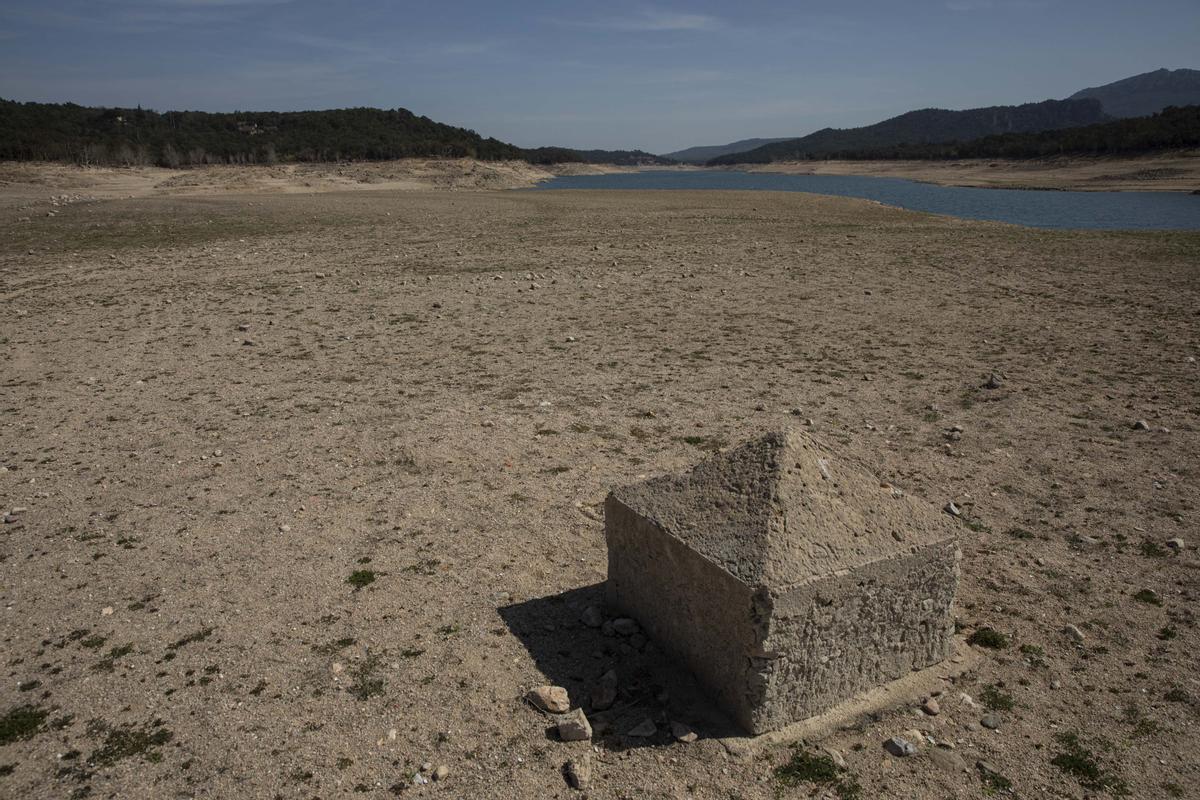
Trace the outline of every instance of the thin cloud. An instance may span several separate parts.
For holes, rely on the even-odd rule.
[[[646,9],[634,15],[586,21],[576,21],[568,23],[575,26],[619,31],[634,32],[709,31],[723,27],[722,21],[710,15]]]

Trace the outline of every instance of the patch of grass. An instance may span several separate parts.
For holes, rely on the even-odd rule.
[[[49,712],[28,704],[10,709],[0,720],[0,746],[31,738],[40,731]]]
[[[1138,602],[1144,603],[1156,606],[1162,606],[1163,604],[1161,599],[1155,591],[1148,589],[1143,589],[1133,595],[1133,599]]]
[[[1167,551],[1157,543],[1149,540],[1144,540],[1140,546],[1140,551],[1143,556],[1153,558],[1163,558],[1167,556]]]
[[[1013,697],[1002,690],[998,684],[991,684],[984,687],[980,694],[980,700],[987,709],[993,711],[1008,711],[1015,708],[1015,701]]]
[[[1055,737],[1060,746],[1060,751],[1051,758],[1050,763],[1077,780],[1082,788],[1097,791],[1106,791],[1117,797],[1125,795],[1128,791],[1127,786],[1121,778],[1108,770],[1098,759],[1095,754],[1081,743],[1077,731],[1059,732]]]
[[[1160,785],[1167,797],[1180,798],[1184,797],[1184,790],[1180,785],[1172,782],[1165,782]]]
[[[990,533],[991,529],[987,525],[977,518],[973,518],[965,516],[961,518],[964,525],[971,530],[975,532]]]
[[[1190,694],[1184,689],[1176,687],[1169,690],[1163,695],[1163,699],[1169,702],[1181,702],[1183,703],[1190,702],[1191,698]]]
[[[1156,637],[1161,640],[1166,641],[1174,639],[1177,637],[1177,629],[1169,625],[1164,626],[1157,632]]]
[[[407,659],[411,659],[416,658],[424,654],[427,651],[424,649],[409,648],[401,651],[401,656]]]
[[[459,626],[455,624],[449,624],[441,626],[437,629],[437,633],[447,638],[457,633],[461,630]]]
[[[1012,783],[1007,777],[977,764],[977,767],[985,796],[993,796],[1000,793],[1010,793],[1012,789]]]
[[[809,752],[799,747],[794,747],[791,759],[773,770],[776,784],[776,796],[781,796],[783,789],[796,787],[806,784],[831,787],[842,800],[858,800],[861,796],[861,788],[854,777],[846,774],[846,770],[834,763],[830,757]]]
[[[345,581],[352,586],[357,591],[372,583],[376,580],[376,573],[371,570],[354,570]]]
[[[132,643],[127,643],[126,645],[112,648],[106,656],[100,661],[93,665],[92,670],[98,672],[113,672],[115,668],[115,662],[134,651]]]
[[[354,666],[350,672],[352,682],[346,689],[352,696],[361,701],[365,701],[371,697],[383,694],[384,690],[384,679],[375,674],[382,664],[382,660],[376,655],[368,655],[365,659]]]
[[[211,628],[206,628],[188,635],[168,646],[168,650],[174,651],[193,643],[205,640],[215,631]]]
[[[1031,666],[1035,668],[1044,667],[1046,663],[1044,658],[1045,654],[1044,648],[1040,646],[1031,644],[1022,644],[1019,649],[1022,654],[1026,656]]]
[[[151,762],[162,761],[162,756],[158,749],[173,739],[173,732],[163,727],[161,719],[138,727],[133,725],[109,726],[101,721],[91,725],[93,732],[104,732],[106,735],[104,743],[92,753],[88,760],[91,764],[99,766],[110,766],[124,759],[137,756]]]
[[[107,637],[96,634],[80,641],[80,645],[85,648],[92,649],[98,649],[107,641]]]
[[[1035,535],[1031,532],[1025,529],[1017,527],[1008,529],[1007,533],[1010,537],[1021,540],[1031,540],[1035,538]]]
[[[991,649],[1006,649],[1009,645],[1009,638],[1004,634],[990,627],[983,627],[974,631],[967,639],[968,644]]]
[[[705,451],[714,453],[719,451],[726,444],[725,440],[719,437],[693,436],[678,437],[677,440],[698,448]]]

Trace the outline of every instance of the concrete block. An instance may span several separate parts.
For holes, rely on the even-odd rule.
[[[837,456],[810,436],[795,432],[774,433],[704,461],[687,474],[657,478],[612,492],[605,502],[605,528],[609,560],[606,600],[613,611],[634,618],[656,643],[693,671],[727,713],[752,734],[768,732],[819,714],[838,703],[949,657],[954,629],[950,611],[958,581],[957,525],[936,508],[881,483],[869,470]]]

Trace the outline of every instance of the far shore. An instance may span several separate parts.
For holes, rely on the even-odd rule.
[[[1187,192],[1200,191],[1200,152],[1189,151],[1127,158],[1071,157],[1031,160],[978,159],[951,161],[811,161],[737,165],[723,168],[755,172],[825,175],[856,175],[899,178],[950,186],[1015,189],[1088,191],[1156,191]]]

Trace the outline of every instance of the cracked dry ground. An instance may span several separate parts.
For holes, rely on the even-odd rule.
[[[915,214],[851,200],[767,193],[376,193],[82,201],[24,222],[10,206],[0,221],[3,287],[0,498],[12,521],[0,526],[4,670],[0,794],[9,797],[571,797],[560,768],[590,745],[558,742],[523,693],[552,679],[582,704],[600,675],[617,670],[620,696],[594,740],[591,798],[960,797],[1195,796],[1198,676],[1197,500],[1200,482],[1200,234],[1045,232]],[[607,568],[597,505],[610,487],[692,464],[709,450],[810,418],[817,436],[910,493],[964,509],[958,623],[985,654],[980,666],[943,687],[938,716],[903,707],[829,736],[847,770],[805,769],[805,749],[727,750],[715,736],[728,732],[649,643],[642,651],[579,623]],[[914,728],[955,749],[894,758],[881,743]],[[699,742],[670,742],[670,719],[697,725]],[[450,768],[443,781],[413,784],[423,761]],[[645,716],[659,724],[649,740],[624,735]],[[989,709],[1003,719],[998,731],[979,726]],[[1001,388],[980,387],[996,371]]]

